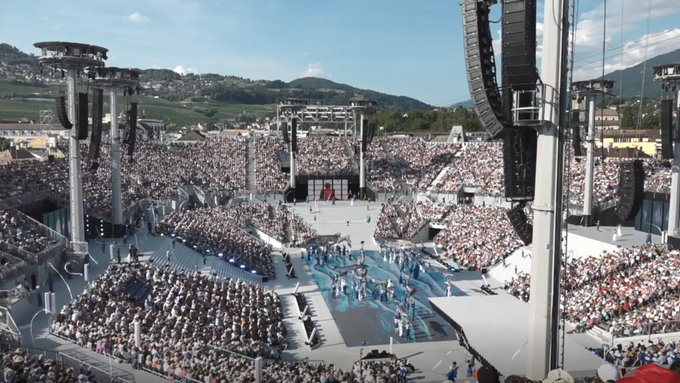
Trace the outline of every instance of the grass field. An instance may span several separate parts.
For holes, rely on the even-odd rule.
[[[257,118],[276,111],[276,105],[253,105],[221,103],[212,101],[206,101],[198,103],[184,102],[180,103],[169,101],[164,99],[141,96],[136,96],[132,98],[138,102],[139,113],[146,118],[158,119],[181,126],[192,125],[199,123],[218,120],[223,121],[236,118],[245,112],[248,116]],[[22,99],[0,99],[0,122],[7,122],[16,121],[24,118],[39,122],[39,111],[46,109],[55,110],[55,104],[51,99],[64,90],[64,86],[37,87],[12,84],[0,79],[0,94],[36,94],[33,98],[44,98],[48,100]],[[213,118],[209,118],[193,109],[209,110],[213,109],[217,111]],[[108,96],[105,92],[105,113],[108,113]],[[119,107],[123,107],[124,99],[121,94],[118,99]]]

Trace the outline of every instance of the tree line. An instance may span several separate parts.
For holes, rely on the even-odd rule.
[[[445,108],[439,109],[422,110],[418,109],[405,112],[398,110],[381,110],[372,115],[369,120],[370,123],[375,123],[377,127],[382,127],[384,132],[401,132],[427,130],[446,132],[450,131],[452,127],[457,125],[462,126],[467,132],[479,131],[483,130],[476,113],[472,110],[463,107],[459,107],[454,110]]]

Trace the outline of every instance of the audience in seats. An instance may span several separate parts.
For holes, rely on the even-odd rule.
[[[496,264],[502,257],[506,257],[508,253],[524,245],[517,235],[508,218],[504,208],[474,205],[452,205],[449,210],[444,223],[447,228],[443,230],[435,237],[435,241],[440,242],[448,257],[454,259],[462,268],[477,267],[486,267]]]
[[[252,138],[253,142],[254,151],[253,155],[254,159],[255,181],[258,193],[273,192],[282,192],[288,183],[288,178],[286,174],[281,171],[281,163],[279,160],[279,153],[283,156],[289,158],[287,146],[281,137],[264,137],[256,136]]]
[[[459,153],[455,157],[451,165],[447,167],[446,173],[437,181],[432,186],[433,190],[453,192],[457,192],[462,187],[466,186],[479,188],[476,194],[496,197],[504,195],[504,178],[503,155],[502,143],[470,143],[463,146]]]
[[[632,334],[649,331],[649,325],[655,325],[654,332],[672,331],[678,327],[677,322],[680,318],[680,276],[679,272],[680,253],[676,251],[665,251],[662,246],[646,245],[638,247],[626,248],[615,252],[592,257],[564,259],[564,271],[562,275],[561,286],[563,286],[562,303],[567,319],[578,325],[580,329],[587,329],[597,325],[605,326],[614,334]],[[519,297],[528,297],[531,276],[519,273],[508,285],[510,292]]]
[[[400,189],[400,184],[398,180],[400,179],[400,173],[399,166],[395,163],[389,160],[383,148],[383,142],[388,141],[383,139],[374,138],[367,150],[366,157],[366,170],[367,168],[366,178],[369,185],[377,191],[386,192],[393,192]]]
[[[279,358],[279,351],[286,348],[286,333],[280,299],[276,293],[263,291],[261,288],[232,280],[220,280],[198,273],[194,275],[179,274],[163,268],[152,268],[148,265],[136,268],[111,266],[103,275],[93,282],[89,294],[82,294],[59,312],[52,326],[53,333],[93,350],[111,355],[133,364],[141,360],[145,368],[172,379],[189,378],[200,381],[230,381],[252,377],[253,372],[252,363],[236,355],[221,350],[226,350],[250,357]],[[141,348],[135,347],[134,326],[136,322],[141,324]],[[141,290],[127,288],[132,284],[145,283],[149,288]]]
[[[420,139],[390,139],[385,141],[393,155],[400,173],[400,177],[408,186],[411,190],[423,190],[427,189],[444,168],[449,165],[459,149],[459,145],[446,143],[432,142],[427,142]]]
[[[352,157],[354,153],[349,153],[352,149],[351,144],[347,138],[339,137],[315,136],[298,139],[298,152],[296,156],[297,171],[301,174],[336,174],[349,173],[352,169]]]
[[[20,348],[14,350],[10,349],[5,350],[0,354],[2,362],[0,366],[2,367],[4,376],[4,381],[17,383],[24,382],[53,382],[76,383],[94,382],[97,380],[92,376],[90,371],[77,371],[70,367],[66,367],[57,361],[46,358],[44,354],[30,354]]]
[[[449,206],[436,203],[414,202],[400,202],[398,203],[387,203],[383,204],[374,234],[376,236],[395,238],[411,239],[429,222],[440,222],[448,211]]]
[[[6,242],[13,246],[31,253],[36,254],[55,244],[55,242],[44,236],[40,226],[37,222],[18,212],[13,210],[0,208],[0,242]]]
[[[158,230],[167,235],[173,234],[186,240],[187,245],[196,246],[196,250],[202,253],[209,249],[211,254],[224,253],[225,259],[234,259],[237,264],[244,265],[250,270],[255,270],[261,275],[273,277],[275,273],[271,255],[271,247],[254,238],[237,225],[246,218],[240,214],[241,210],[226,206],[220,206],[213,209],[206,208],[184,211],[175,211],[168,215],[159,223]]]

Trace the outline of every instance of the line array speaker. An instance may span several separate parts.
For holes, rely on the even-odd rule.
[[[674,158],[673,147],[673,100],[661,100],[661,119],[660,123],[661,131],[661,152],[663,159],[670,159]]]
[[[581,128],[580,126],[576,126],[572,128],[572,144],[574,155],[575,156],[581,156],[583,155],[582,151]]]
[[[511,209],[508,209],[506,213],[515,231],[519,238],[523,241],[526,246],[532,243],[533,235],[533,226],[528,223],[528,219],[525,213],[523,208],[520,206],[516,206]]]
[[[502,61],[503,73],[507,74],[509,83],[513,90],[518,91],[535,90],[537,77],[536,64],[536,0],[502,0]]]
[[[56,110],[59,121],[63,128],[69,130],[73,128],[73,124],[69,121],[67,108],[66,107],[66,101],[64,96],[60,96],[55,98]]]
[[[93,89],[92,116],[92,131],[90,139],[89,156],[89,160],[96,160],[100,158],[100,150],[102,130],[103,106],[103,89]]]
[[[136,143],[137,133],[137,102],[131,102],[130,107],[128,111],[128,125],[129,123],[128,132],[128,150],[127,152],[128,156],[132,156],[134,152],[134,148]]]
[[[369,124],[367,119],[363,119],[361,122],[361,149],[364,154],[364,156],[367,152],[368,146],[369,128]]]
[[[77,114],[78,116],[76,123],[77,133],[77,140],[86,140],[88,137],[88,129],[89,125],[88,118],[89,115],[88,110],[88,93],[79,93],[78,96]]]
[[[502,99],[503,113],[507,118],[510,123],[514,122],[513,108],[514,102],[514,92],[511,87],[507,75],[504,70],[502,73],[502,81],[501,79],[502,87],[501,91]]]
[[[291,122],[291,135],[290,139],[291,141],[291,150],[294,154],[298,152],[297,133],[297,118],[293,118]]]
[[[367,140],[368,140],[368,144],[369,146],[372,142],[376,132],[376,124],[374,123],[370,123],[369,125],[368,123],[369,130]]]
[[[501,138],[510,133],[512,129],[510,119],[504,112],[503,104],[496,80],[496,67],[492,42],[492,36],[489,23],[489,7],[487,3],[474,0],[466,0],[461,3],[463,9],[464,31],[464,46],[468,83],[473,104],[481,124],[492,138]]]
[[[615,209],[616,216],[623,222],[633,219],[638,212],[642,204],[644,197],[644,184],[645,176],[643,164],[642,160],[635,160],[620,163],[619,188],[619,201]]]
[[[535,129],[529,128],[518,129],[512,134],[505,137],[503,146],[504,160],[505,195],[507,199],[519,201],[526,200],[532,200],[534,196],[534,188],[536,180],[537,133]]]
[[[286,145],[290,143],[289,133],[288,128],[288,123],[284,123],[281,125],[282,129],[282,134],[283,140]]]

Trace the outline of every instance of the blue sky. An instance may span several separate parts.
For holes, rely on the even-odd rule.
[[[413,97],[433,105],[447,105],[469,99],[462,46],[461,10],[457,0],[374,0],[368,1],[248,0],[119,0],[114,2],[98,0],[68,0],[60,2],[34,0],[30,1],[3,1],[0,7],[0,39],[27,52],[38,53],[31,45],[36,41],[65,40],[101,45],[110,49],[109,66],[149,68],[153,67],[234,75],[255,78],[290,80],[310,75],[382,92]],[[676,20],[680,14],[680,0],[653,0],[650,36],[645,38],[649,3],[644,0],[608,0],[606,63],[608,71],[634,65],[644,59],[646,41],[648,58],[680,48],[680,27]],[[602,65],[603,15],[602,0],[585,0],[580,3],[576,53],[575,76],[579,79],[597,77]],[[500,38],[500,24],[492,24],[493,35]],[[539,1],[539,33],[542,27],[542,0]],[[500,6],[495,6],[493,18],[498,19]]]

